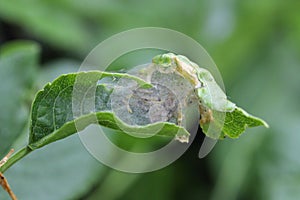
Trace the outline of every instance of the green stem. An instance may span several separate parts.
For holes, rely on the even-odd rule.
[[[11,156],[4,165],[0,167],[0,172],[3,173],[8,169],[15,163],[19,160],[26,156],[27,155],[31,152],[33,151],[27,146],[23,148],[16,153]]]

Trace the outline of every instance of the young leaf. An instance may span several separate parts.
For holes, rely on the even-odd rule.
[[[109,97],[112,91],[106,84],[99,84],[94,85],[95,93],[95,106],[93,109],[85,107],[86,106],[76,108],[82,114],[78,117],[74,117],[73,108],[72,106],[77,105],[76,102],[72,101],[74,87],[83,88],[91,87],[101,79],[105,77],[126,78],[136,81],[141,87],[147,88],[151,87],[151,84],[147,83],[141,79],[127,74],[110,73],[97,71],[92,71],[73,74],[62,75],[52,83],[47,84],[44,89],[37,93],[32,108],[31,125],[30,129],[29,146],[32,150],[39,148],[45,145],[69,136],[83,129],[92,123],[97,123],[106,127],[122,131],[125,127],[128,132],[139,134],[150,134],[155,130],[160,129],[157,135],[174,137],[183,142],[188,142],[189,133],[182,127],[180,127],[172,123],[162,122],[155,123],[144,126],[131,126],[122,122],[110,109],[109,101]],[[77,99],[80,105],[85,105],[84,99]],[[76,85],[76,77],[80,77],[80,85]],[[82,92],[86,92],[84,88]]]
[[[222,112],[230,112],[234,110],[236,105],[228,100],[227,101],[227,97],[223,90],[222,90],[216,82],[211,74],[208,70],[198,67],[197,71],[198,77],[200,81],[203,85],[203,87],[197,88],[197,94],[203,106],[210,108],[208,109],[216,110]]]
[[[264,125],[265,127],[269,126],[262,120],[250,115],[245,111],[235,106],[235,104],[228,100],[226,95],[216,82],[211,74],[208,70],[201,68],[195,63],[191,61],[186,57],[181,55],[176,55],[172,53],[165,54],[159,55],[153,58],[152,62],[164,70],[168,69],[172,72],[178,73],[193,84],[197,96],[199,101],[199,108],[201,117],[200,124],[205,134],[209,137],[217,139],[223,138],[227,136],[231,138],[236,138],[245,131],[246,127],[252,127]]]
[[[262,120],[247,113],[247,112],[240,108],[236,107],[233,111],[224,113],[225,112],[213,111],[212,111],[214,118],[212,121],[205,123],[200,123],[204,133],[211,138],[220,139],[227,137],[232,138],[237,138],[245,131],[247,127],[251,127],[262,126],[268,127],[268,124]],[[225,121],[221,120],[222,119],[224,119],[225,117]],[[219,132],[217,131],[221,131],[221,135]]]

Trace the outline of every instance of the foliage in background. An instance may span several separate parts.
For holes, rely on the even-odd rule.
[[[23,59],[24,63],[11,63],[9,69],[0,68],[1,111],[0,116],[1,133],[0,138],[0,154],[4,155],[10,146],[1,146],[18,137],[18,141],[13,146],[17,149],[27,141],[25,129],[30,104],[34,93],[46,82],[52,80],[61,73],[76,71],[81,61],[91,48],[112,34],[135,27],[150,26],[160,26],[180,31],[194,38],[205,47],[218,65],[224,80],[229,97],[250,112],[255,113],[268,121],[270,130],[257,129],[251,130],[237,141],[231,140],[219,142],[211,154],[203,160],[196,159],[200,145],[198,140],[182,158],[163,170],[143,175],[125,174],[111,170],[101,165],[90,157],[76,136],[32,154],[5,173],[20,199],[31,199],[33,190],[37,199],[150,199],[190,199],[262,199],[300,199],[300,159],[298,155],[300,138],[299,132],[300,72],[299,64],[300,44],[300,5],[298,1],[239,1],[235,0],[225,1],[217,0],[200,2],[195,0],[181,1],[139,1],[135,0],[123,1],[73,1],[69,0],[55,1],[44,1],[32,0],[24,1],[10,0],[0,0],[0,43],[16,39],[32,39],[41,44],[42,66],[34,68],[38,61],[28,63]],[[25,56],[35,56],[39,49],[35,47],[26,47],[34,50],[28,50]],[[6,135],[3,131],[8,124],[11,134]],[[0,199],[7,199],[5,192],[0,192]],[[12,91],[9,87],[21,89]],[[12,71],[18,66],[17,72]],[[5,62],[11,62],[8,57]],[[31,69],[32,73],[25,73]]]

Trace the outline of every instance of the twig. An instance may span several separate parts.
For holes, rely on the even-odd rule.
[[[9,157],[13,154],[14,150],[15,149],[11,149],[8,153],[0,162],[0,167],[6,163]]]
[[[9,185],[7,180],[1,172],[0,173],[0,184],[3,188],[6,192],[7,191],[10,196],[12,200],[17,200],[17,198],[11,189],[10,185]],[[0,161],[0,167],[4,165],[7,161],[9,157],[13,154],[14,150],[12,148],[7,155]]]

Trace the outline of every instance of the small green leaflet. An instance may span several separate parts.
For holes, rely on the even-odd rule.
[[[144,134],[150,133],[154,130],[161,130],[155,135],[169,137],[174,137],[182,142],[188,142],[189,134],[184,128],[168,122],[159,122],[143,126],[131,126],[124,123],[110,110],[109,103],[109,97],[112,91],[112,88],[107,87],[107,84],[96,84],[95,111],[85,111],[86,114],[76,118],[73,116],[72,101],[73,88],[75,85],[76,77],[80,76],[80,80],[84,80],[81,84],[93,84],[105,77],[118,78],[116,77],[130,79],[136,81],[141,87],[148,88],[152,87],[152,85],[137,77],[126,74],[112,73],[96,71],[89,71],[63,75],[45,86],[43,90],[39,91],[36,96],[32,108],[31,125],[30,129],[29,146],[32,150],[43,147],[48,144],[67,137],[89,126],[95,117],[98,121],[94,122],[106,127],[122,131],[120,128],[120,124],[128,131],[139,134],[139,133]],[[80,129],[76,125],[80,124]]]
[[[237,138],[245,131],[247,127],[251,127],[262,126],[268,127],[268,124],[262,120],[247,113],[247,112],[240,108],[236,107],[233,111],[224,113],[225,112],[213,111],[212,111],[214,119],[211,121],[207,123],[200,123],[200,125],[204,133],[208,136],[215,139],[223,139],[227,137],[232,138]]]
[[[195,87],[197,95],[202,106],[207,107],[211,109],[224,112],[231,111],[235,108],[235,104],[227,100],[227,96],[215,81],[213,77],[209,71],[203,68],[201,68],[197,65],[184,56],[180,55],[176,55],[172,53],[167,53],[169,54],[164,54],[156,56],[152,59],[152,62],[163,68],[170,68],[174,71],[178,73],[191,82]]]
[[[237,107],[235,104],[228,100],[226,95],[218,85],[209,71],[200,67],[191,61],[187,57],[180,55],[176,55],[172,53],[165,54],[159,55],[153,58],[152,62],[159,67],[173,69],[173,72],[178,73],[191,82],[195,87],[196,96],[199,98],[199,108],[201,116],[200,125],[204,133],[209,137],[216,139],[221,139],[225,137],[237,138],[245,131],[247,127],[263,126],[268,127],[267,123],[260,119],[249,114],[242,109]]]
[[[223,112],[230,112],[234,110],[236,105],[228,100],[226,95],[216,82],[213,77],[208,70],[201,68],[197,69],[198,77],[203,86],[204,87],[197,88],[197,94],[200,100],[202,105],[209,108],[210,109]]]

